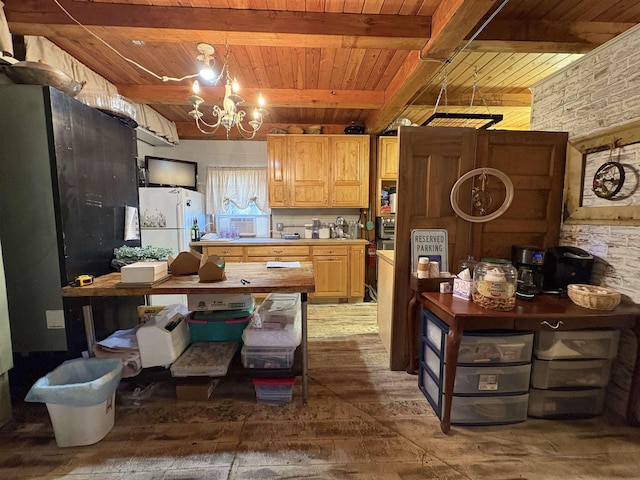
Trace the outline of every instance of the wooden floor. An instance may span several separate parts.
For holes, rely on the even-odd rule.
[[[640,429],[630,428],[613,418],[566,421],[530,420],[516,425],[487,427],[453,427],[449,435],[441,434],[438,421],[417,386],[417,376],[388,371],[388,358],[376,333],[375,303],[330,305],[309,305],[310,367],[309,404],[302,405],[300,381],[295,385],[293,402],[283,405],[258,404],[250,381],[223,378],[207,402],[177,402],[170,379],[162,385],[151,400],[139,406],[117,405],[115,428],[102,440],[93,446],[57,448],[46,408],[43,404],[19,404],[14,406],[15,420],[0,430],[0,479],[102,479],[106,480],[179,479],[416,479],[640,479]]]

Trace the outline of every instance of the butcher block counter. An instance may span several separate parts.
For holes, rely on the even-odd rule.
[[[218,240],[191,242],[189,247],[202,253],[205,258],[211,255],[222,256],[227,263],[247,262],[290,261],[312,261],[315,278],[315,292],[308,295],[315,300],[333,300],[346,299],[350,302],[362,302],[365,290],[365,247],[369,241],[362,239],[302,239],[290,240],[274,238],[242,238],[235,240]]]

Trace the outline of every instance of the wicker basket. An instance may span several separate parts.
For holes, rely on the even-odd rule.
[[[577,305],[588,309],[605,310],[612,310],[621,302],[621,294],[612,288],[583,284],[570,284],[567,288],[567,292],[570,299]]]

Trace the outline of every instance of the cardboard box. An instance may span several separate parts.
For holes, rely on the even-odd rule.
[[[165,306],[153,305],[139,305],[137,309],[138,316],[140,323],[144,323],[150,320],[154,316],[158,314],[162,310],[166,307]]]
[[[191,311],[204,311],[227,310],[243,310],[252,308],[256,305],[252,294],[187,294],[187,308]]]
[[[464,280],[459,278],[455,278],[453,282],[453,295],[459,298],[467,300],[471,299],[473,291],[473,280]]]
[[[194,251],[180,252],[176,259],[169,257],[169,265],[172,275],[191,275],[198,274],[200,282],[211,282],[224,280],[224,260],[220,257],[213,255],[209,256],[206,260],[202,261],[202,254]]]
[[[180,252],[176,258],[169,257],[169,266],[172,275],[188,275],[197,274],[201,264],[202,256],[199,252],[189,251],[183,251],[185,252]]]
[[[200,401],[209,399],[214,389],[220,380],[217,378],[197,378],[195,379],[188,379],[180,380],[176,385],[176,396],[179,401]]]
[[[225,279],[224,269],[225,263],[221,257],[214,255],[210,255],[200,266],[198,273],[200,282],[209,282],[220,281]]]
[[[154,282],[166,276],[168,264],[164,261],[158,262],[149,262],[143,261],[123,266],[121,269],[121,279],[122,283],[145,283]]]

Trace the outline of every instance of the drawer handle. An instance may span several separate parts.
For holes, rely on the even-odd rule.
[[[280,249],[281,250],[274,250],[275,253],[281,253],[284,251]]]
[[[224,253],[227,254],[225,253],[230,253],[230,250],[226,249],[227,250],[223,250],[223,254]]]
[[[555,326],[546,321],[542,321],[541,324],[542,325],[546,325],[554,330],[560,328],[561,325],[563,325],[563,321],[559,320],[556,324]]]

